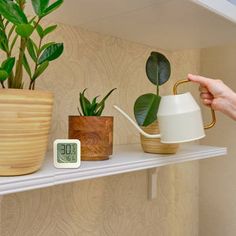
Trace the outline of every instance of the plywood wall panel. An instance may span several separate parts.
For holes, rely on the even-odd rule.
[[[142,171],[64,185],[5,196],[2,203],[2,223],[1,236],[114,236],[193,236],[198,235],[198,166],[195,162],[162,168],[159,174],[158,183],[158,197],[152,201],[147,201],[147,171]],[[115,143],[134,143],[139,142],[139,136],[126,120],[115,112],[112,107],[113,103],[119,105],[132,115],[133,104],[136,98],[143,93],[150,92],[155,92],[155,88],[147,79],[145,73],[145,62],[151,51],[156,50],[163,52],[169,59],[172,65],[172,79],[160,89],[162,94],[170,94],[175,80],[184,78],[188,72],[197,73],[199,64],[199,51],[171,52],[155,49],[106,35],[102,35],[79,28],[62,25],[56,33],[52,36],[52,40],[65,42],[65,53],[58,61],[52,62],[45,75],[37,81],[37,88],[52,90],[55,94],[55,101],[52,132],[49,144],[49,150],[53,140],[57,138],[67,138],[67,121],[68,115],[77,114],[78,93],[87,87],[89,96],[103,95],[115,86],[118,90],[113,93],[107,103],[104,115],[115,115],[115,128],[114,133]]]
[[[235,133],[235,121],[219,112],[216,113],[217,121],[216,126],[208,132],[207,138],[202,142],[213,145],[226,146],[228,150],[227,158],[224,158],[213,161],[205,161],[200,164],[200,172],[201,174],[200,179],[200,230],[199,234],[203,236],[207,235],[212,236],[230,235],[235,235],[236,229],[236,192],[235,183],[236,175],[235,168],[236,164]],[[236,84],[235,80],[236,76],[235,64],[236,58],[236,43],[220,47],[213,47],[202,50],[201,57],[201,73],[206,76],[216,79],[220,79],[228,86],[236,92]],[[206,110],[206,116],[209,115]]]

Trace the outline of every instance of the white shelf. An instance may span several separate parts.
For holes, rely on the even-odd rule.
[[[0,177],[0,195],[2,195],[30,190],[37,189],[60,184],[106,176],[118,174],[140,170],[154,168],[179,163],[190,161],[203,159],[225,155],[227,152],[226,148],[222,147],[216,147],[197,145],[182,145],[177,154],[171,155],[165,155],[149,154],[143,153],[139,145],[125,145],[115,146],[113,157],[106,161],[82,162],[81,167],[77,169],[56,169],[53,165],[53,157],[52,153],[48,153],[42,169],[35,173],[29,175],[14,177]]]
[[[64,2],[63,6],[56,12],[50,16],[50,20],[72,25],[79,26],[89,30],[115,36],[121,38],[132,41],[149,45],[155,47],[170,50],[175,50],[193,48],[201,48],[231,43],[235,42],[236,34],[236,6],[226,0],[118,0],[86,0],[72,0]]]
[[[219,15],[233,22],[234,23],[236,23],[236,1],[234,0],[213,0],[215,1],[209,0],[191,0],[194,2],[202,6]]]

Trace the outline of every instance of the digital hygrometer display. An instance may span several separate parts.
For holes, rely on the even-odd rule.
[[[80,165],[80,141],[76,139],[58,139],[54,141],[54,163],[55,167],[60,168],[78,168]]]
[[[77,143],[58,143],[57,146],[57,161],[60,163],[76,163],[77,161]]]

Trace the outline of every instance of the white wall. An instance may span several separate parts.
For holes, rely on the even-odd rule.
[[[203,141],[203,143],[228,147],[228,153],[227,157],[201,161],[200,164],[200,236],[232,236],[236,235],[236,122],[233,121],[221,114],[217,113],[217,123],[215,127],[207,132],[207,136]],[[201,57],[201,74],[207,76],[218,79],[221,79],[233,89],[236,91],[236,44],[230,46],[211,48],[202,50]],[[205,115],[209,114],[209,110],[205,109]]]

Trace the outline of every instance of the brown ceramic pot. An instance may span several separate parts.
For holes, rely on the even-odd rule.
[[[109,159],[109,156],[112,155],[113,145],[113,117],[97,116],[69,116],[69,139],[79,139],[81,143],[81,160],[87,161],[104,160]]]
[[[161,143],[159,138],[148,138],[140,134],[142,148],[144,152],[150,153],[165,154],[172,154],[176,153],[179,147],[179,145],[177,144],[165,144]],[[158,134],[159,132],[158,122],[156,121],[146,127],[142,127],[142,128],[146,133],[153,134]]]

